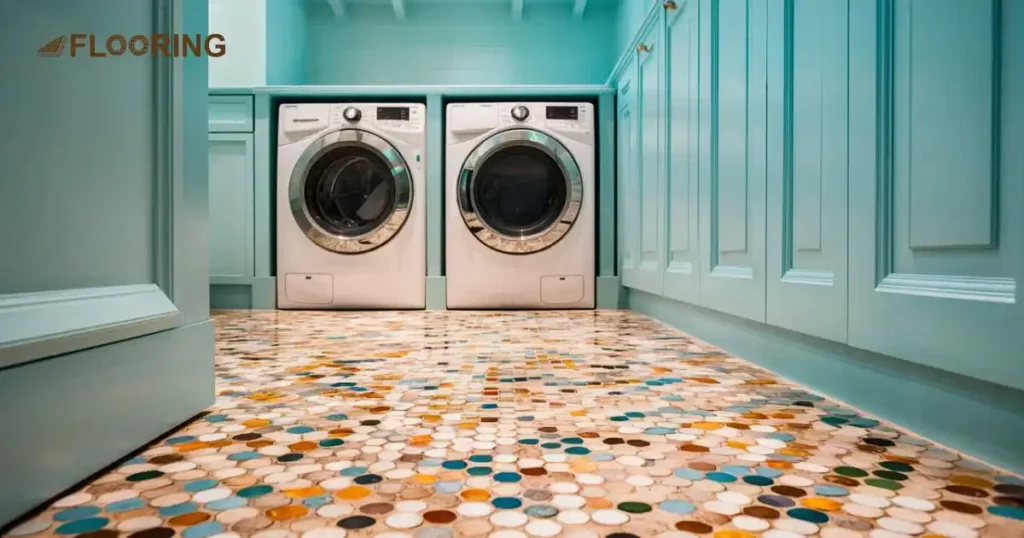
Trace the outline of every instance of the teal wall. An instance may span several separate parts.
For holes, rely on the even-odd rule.
[[[275,13],[286,10],[279,4],[291,4],[293,0],[209,0],[209,29],[211,33],[219,33],[225,37],[228,53],[218,58],[211,58],[209,62],[209,86],[214,87],[242,87],[261,86],[267,84],[268,31],[272,29],[277,30],[280,23],[276,21],[272,22],[267,18],[270,5],[279,5],[274,8]],[[281,58],[280,53],[275,53],[275,58]]]
[[[292,85],[305,83],[307,76],[307,65],[308,53],[306,32],[308,27],[307,6],[308,2],[304,0],[266,0],[266,49],[265,53],[267,85]]]
[[[763,351],[745,357],[944,442],[1021,470],[1024,456],[1009,449],[1002,427],[1022,431],[1024,308],[1020,284],[1024,278],[1024,159],[1018,150],[1024,138],[1024,52],[1024,3],[998,0],[692,0],[654,9],[631,39],[610,81],[617,87],[620,272],[634,308],[669,319],[685,330],[722,320],[711,341],[738,353],[758,348],[741,343],[750,322],[766,329],[767,339],[786,343],[775,356]],[[814,368],[784,356],[800,347],[801,338],[823,344]],[[628,33],[635,19],[620,12],[620,31]],[[854,364],[871,351],[870,367]],[[904,394],[878,396],[905,386]]]
[[[581,19],[574,18],[570,1],[551,4],[525,2],[521,22],[514,21],[507,2],[481,1],[472,3],[428,4],[407,3],[406,20],[397,20],[390,5],[353,5],[343,18],[336,18],[326,6],[310,6],[308,84],[333,85],[393,84],[602,84],[614,63],[617,52],[614,40],[617,8],[615,4],[599,0],[590,0]]]
[[[206,125],[207,59],[186,58],[175,71],[170,61],[129,55],[103,58],[71,57],[68,45],[61,57],[41,58],[35,50],[66,31],[100,34],[207,33],[207,3],[203,0],[13,0],[0,3],[0,62],[7,76],[0,79],[0,125],[7,129],[0,152],[5,178],[0,183],[0,242],[4,247],[0,269],[0,410],[3,445],[0,472],[0,526],[137,449],[213,403],[213,328],[208,316],[206,237],[207,220]]]
[[[211,87],[248,87],[270,85],[292,85],[305,83],[307,71],[307,35],[308,21],[307,10],[312,2],[308,0],[209,0],[210,31],[223,34],[228,44],[229,53],[222,57],[211,59],[209,63],[209,83]],[[315,2],[325,4],[321,0]]]

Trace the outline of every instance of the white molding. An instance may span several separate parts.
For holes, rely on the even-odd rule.
[[[397,20],[404,21],[406,18],[406,10],[404,0],[392,0],[392,6]]]
[[[0,295],[0,369],[35,360],[116,342],[178,327],[182,321],[182,315],[157,284],[142,284]]]

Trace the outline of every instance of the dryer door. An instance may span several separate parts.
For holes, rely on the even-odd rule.
[[[470,231],[485,245],[497,251],[509,254],[528,254],[538,252],[554,245],[571,229],[582,207],[583,193],[582,177],[578,165],[568,150],[558,141],[544,133],[527,129],[514,129],[497,133],[484,141],[471,152],[463,165],[458,181],[458,203],[461,214]]]
[[[324,249],[343,254],[364,253],[380,247],[396,236],[408,218],[414,193],[410,174],[405,160],[391,144],[378,136],[365,131],[349,129],[330,133],[317,140],[302,154],[292,174],[289,185],[289,196],[291,211],[297,223],[310,240]]]

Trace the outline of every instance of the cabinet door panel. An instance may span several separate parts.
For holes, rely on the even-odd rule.
[[[209,204],[210,226],[210,276],[253,276],[253,134],[209,134]]]
[[[619,80],[617,104],[617,165],[619,213],[619,238],[620,272],[624,286],[636,286],[637,268],[639,264],[639,226],[637,220],[639,213],[639,195],[638,190],[639,176],[635,154],[635,133],[634,100],[635,92],[632,75],[635,65],[629,65],[625,70],[626,74]]]
[[[709,50],[711,54],[701,54],[701,79],[707,81],[701,91],[701,101],[709,100],[709,123],[702,126],[702,139],[706,136],[710,144],[702,147],[700,171],[701,304],[713,309],[763,322],[765,318],[765,187],[766,175],[767,97],[767,2],[760,0],[707,0],[701,3],[702,50]]]
[[[790,0],[769,5],[769,151],[767,253],[767,322],[777,326],[845,343],[847,324],[848,95],[848,0]]]
[[[666,260],[664,276],[664,296],[697,304],[700,296],[699,279],[698,195],[699,85],[699,24],[698,7],[695,2],[689,2],[676,13],[668,12],[666,24],[666,112],[664,116],[667,120],[665,132],[667,140],[666,164]]]
[[[1024,3],[1004,0],[881,0],[877,2],[851,2],[851,110],[877,110],[879,114],[855,114],[850,117],[851,160],[850,165],[850,306],[849,341],[852,345],[1017,388],[1024,388],[1022,360],[1024,316],[1020,286],[1024,271],[1024,195],[1022,191],[1024,132],[1024,35]]]
[[[664,260],[662,194],[663,190],[662,171],[663,150],[661,108],[662,95],[660,26],[655,25],[641,38],[641,44],[647,49],[638,53],[637,66],[637,150],[639,177],[639,213],[638,217],[640,238],[638,257],[637,276],[634,287],[652,293],[661,294]]]

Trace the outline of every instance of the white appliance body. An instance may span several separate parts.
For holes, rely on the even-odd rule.
[[[591,103],[454,103],[446,106],[446,270],[447,308],[455,309],[587,309],[595,307],[595,202],[596,182],[594,112]]]
[[[279,110],[276,212],[277,226],[277,301],[280,309],[419,309],[425,307],[426,237],[424,165],[426,113],[424,104],[368,103],[301,104],[282,104]]]

